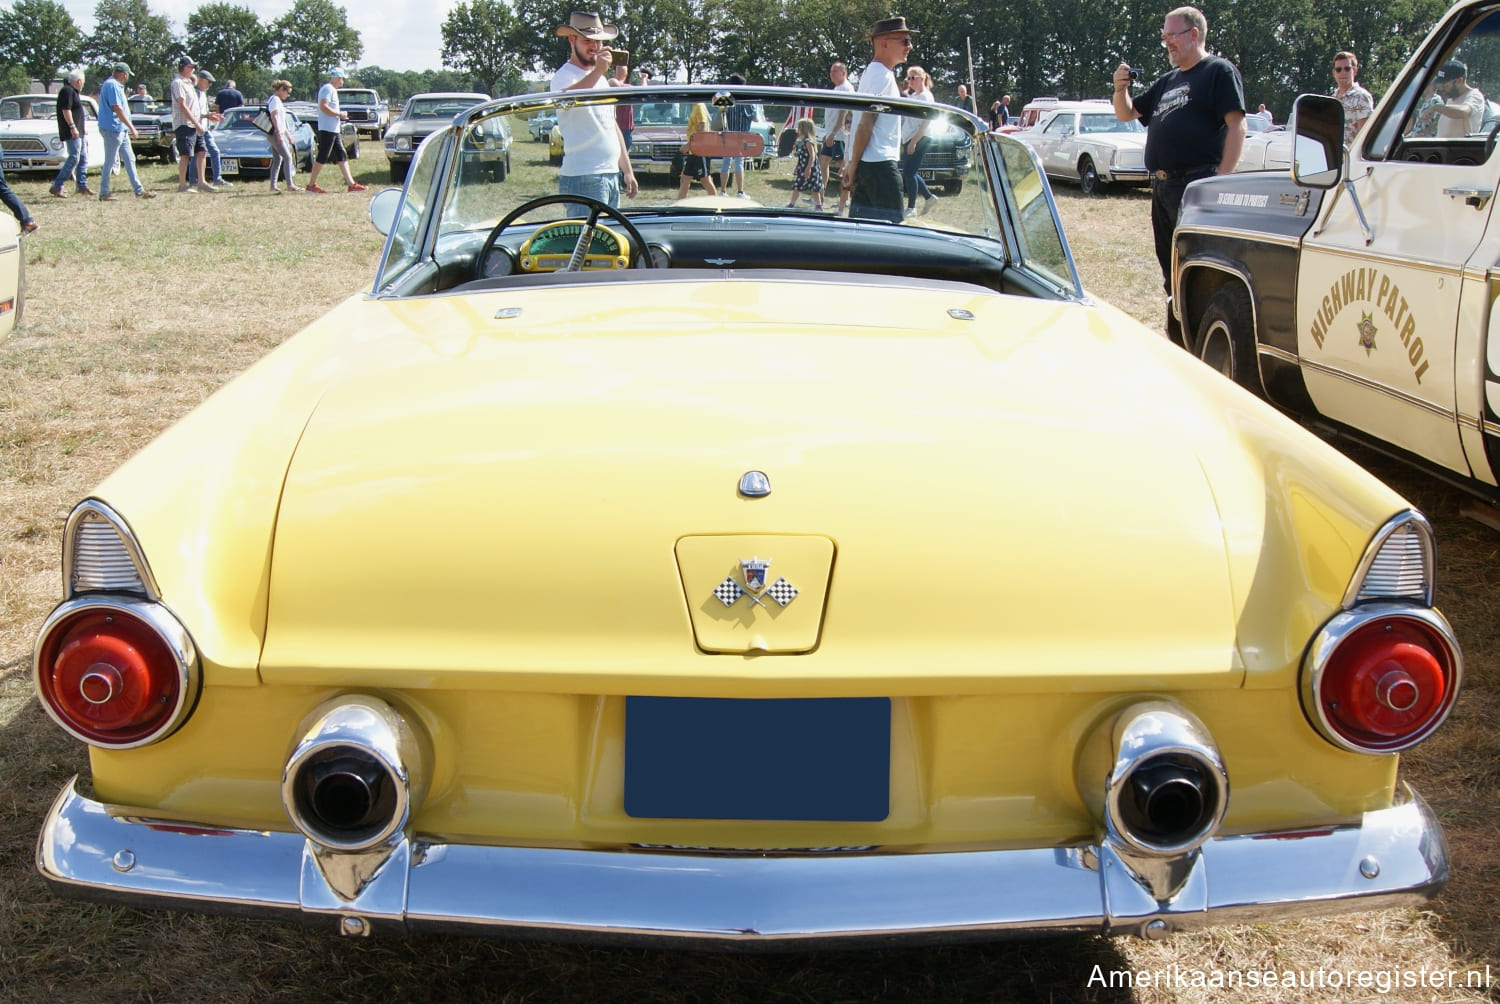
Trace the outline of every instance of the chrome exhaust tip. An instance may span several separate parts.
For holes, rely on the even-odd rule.
[[[310,717],[311,723],[291,753],[283,773],[281,792],[284,809],[294,826],[314,843],[329,850],[345,852],[366,851],[389,843],[403,830],[425,791],[424,757],[417,736],[399,712],[386,702],[362,695],[348,695],[323,704]]]
[[[1133,704],[1096,728],[1083,747],[1078,766],[1078,786],[1086,804],[1102,820],[1108,837],[1128,851],[1155,857],[1182,856],[1194,850],[1217,833],[1228,807],[1229,779],[1217,749],[1203,724],[1189,711],[1169,702],[1153,701]]]

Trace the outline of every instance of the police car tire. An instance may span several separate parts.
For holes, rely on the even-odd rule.
[[[1236,282],[1228,282],[1214,293],[1199,323],[1194,343],[1194,353],[1202,362],[1244,387],[1259,392],[1260,384],[1256,361],[1253,315],[1248,289]]]

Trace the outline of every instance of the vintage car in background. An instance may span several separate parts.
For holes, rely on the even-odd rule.
[[[170,138],[170,106],[147,95],[132,95],[127,100],[128,111],[137,134],[131,141],[132,148],[138,160],[144,158],[156,158],[168,163],[174,159],[170,151],[170,143],[163,142],[161,137],[162,121],[164,117],[168,120],[168,134]]]
[[[1289,127],[1272,123],[1258,115],[1247,115],[1245,121],[1247,129],[1240,157],[1235,166],[1235,172],[1267,170],[1285,171],[1290,167],[1291,159],[1292,134]]]
[[[1109,184],[1149,184],[1149,179],[1144,160],[1146,129],[1138,120],[1124,121],[1118,119],[1110,103],[1098,101],[1056,101],[1043,112],[1034,127],[1016,133],[1017,138],[1036,152],[1049,179],[1076,182],[1085,194],[1096,194]]]
[[[65,145],[59,136],[56,113],[56,95],[21,94],[0,97],[0,165],[7,174],[58,171],[67,158]],[[88,120],[85,136],[85,148],[88,172],[97,174],[101,170],[104,153],[102,138],[97,129],[98,105],[92,97],[82,96]]]
[[[337,88],[340,109],[348,114],[348,121],[353,124],[360,135],[378,139],[382,138],[389,123],[389,105],[374,89],[354,87]]]
[[[681,169],[681,148],[685,140],[691,104],[637,100],[633,103],[635,107],[635,126],[631,140],[630,156],[632,167],[637,173],[658,172],[667,174],[671,183],[676,185]],[[747,167],[767,169],[777,153],[776,126],[769,121],[763,108],[758,105],[752,107],[749,132],[761,137],[760,151],[747,162]],[[562,136],[558,133],[552,137],[553,163],[561,163]],[[712,117],[711,126],[716,129],[722,128],[722,115]]]
[[[1492,507],[1500,505],[1500,259],[1493,198],[1500,159],[1494,122],[1464,135],[1435,136],[1423,108],[1441,66],[1453,58],[1474,68],[1469,83],[1491,93],[1500,92],[1500,76],[1479,68],[1500,67],[1500,10],[1485,2],[1455,4],[1397,77],[1345,154],[1343,107],[1332,98],[1301,96],[1277,161],[1296,164],[1296,172],[1242,173],[1198,182],[1187,188],[1175,240],[1172,311],[1176,338],[1215,369],[1310,424],[1375,446],[1468,491]]]
[[[316,100],[285,101],[286,108],[311,127],[316,135],[319,107]],[[340,134],[349,158],[356,160],[360,158],[360,140],[361,132],[359,127],[353,120],[346,120],[341,123]]]
[[[490,100],[489,96],[476,92],[428,92],[410,96],[399,117],[388,129],[384,138],[384,148],[389,160],[391,181],[398,183],[404,181],[415,152],[427,136],[450,123],[455,116],[476,105]],[[509,150],[511,135],[509,123],[501,121],[496,123],[494,135],[474,136],[474,143],[487,144],[485,162],[503,178],[509,167]],[[504,129],[502,144],[499,129]]]
[[[527,119],[528,131],[533,141],[542,142],[548,140],[550,131],[556,124],[556,114],[549,113],[538,113]]]
[[[1055,109],[1061,103],[1057,97],[1040,97],[1026,103],[1019,114],[1015,115],[1010,123],[997,131],[1004,133],[1012,133],[1034,128],[1045,114]]]
[[[1047,183],[1031,150],[957,109],[898,99],[774,88],[664,86],[641,91],[653,103],[829,103],[834,109],[941,121],[969,141],[973,179],[910,220],[899,205],[856,206],[848,219],[788,206],[784,172],[747,176],[747,198],[692,197],[650,185],[617,208],[557,192],[553,172],[517,174],[500,184],[468,162],[495,122],[569,104],[611,106],[611,90],[528,95],[469,106],[420,144],[403,189],[378,193],[369,211],[387,239],[370,284],[221,389],[78,502],[62,531],[62,599],[38,633],[33,670],[43,709],[90,749],[91,779],[62,788],[37,843],[40,873],[60,891],[113,902],[315,919],[348,935],[430,928],[558,938],[823,946],[1080,930],[1163,936],[1181,927],[1422,902],[1446,882],[1449,860],[1436,818],[1397,777],[1398,756],[1440,727],[1460,687],[1461,653],[1435,602],[1433,533],[1406,501],[1306,430],[1081,288]],[[718,158],[757,134],[700,132],[693,154]]]
[[[222,174],[226,176],[268,178],[271,161],[270,136],[254,125],[254,119],[263,109],[263,105],[242,105],[225,112],[223,121],[213,126],[213,134],[220,151]],[[315,151],[315,131],[289,110],[286,114],[288,129],[292,139],[294,161],[299,171],[310,171]]]

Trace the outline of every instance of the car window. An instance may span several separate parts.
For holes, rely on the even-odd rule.
[[[420,252],[420,222],[431,198],[431,191],[444,140],[451,132],[451,128],[439,131],[428,137],[417,150],[408,173],[403,199],[387,243],[386,253],[381,265],[378,281],[382,287],[398,278],[418,260]]]
[[[1138,119],[1133,119],[1129,121],[1121,121],[1113,112],[1084,114],[1081,118],[1080,132],[1084,134],[1103,133],[1144,133],[1145,129]]]
[[[1072,135],[1074,131],[1073,126],[1074,116],[1067,114],[1059,114],[1049,121],[1043,128],[1044,133],[1051,134]]]
[[[1387,104],[1374,128],[1367,131],[1365,155],[1373,159],[1417,160],[1434,164],[1472,164],[1485,161],[1493,153],[1496,128],[1500,123],[1500,109],[1493,108],[1492,97],[1500,98],[1500,5],[1492,5],[1477,9],[1423,57],[1421,73],[1413,73],[1403,89]]]
[[[449,98],[441,99],[415,99],[407,105],[406,117],[432,117],[449,119],[475,105],[479,101]]]
[[[1036,163],[1035,154],[1026,146],[1008,135],[991,133],[984,138],[997,151],[1003,186],[1003,195],[1010,208],[1010,214],[1018,223],[1017,246],[1012,257],[1052,282],[1061,290],[1075,295],[1080,292],[1079,282],[1048,187]]]

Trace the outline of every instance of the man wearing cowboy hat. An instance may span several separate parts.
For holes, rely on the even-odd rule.
[[[904,217],[900,166],[901,116],[857,113],[852,124],[852,139],[841,173],[841,182],[850,192],[850,216],[901,222]],[[875,57],[861,76],[857,92],[885,97],[900,97],[900,88],[894,74],[895,68],[906,60],[913,44],[912,35],[904,17],[893,17],[876,22],[869,34]]]
[[[563,136],[564,154],[558,182],[560,194],[585,196],[618,208],[622,183],[626,194],[633,199],[639,189],[613,107],[604,103],[558,111],[557,120]],[[604,43],[619,36],[617,26],[604,24],[597,13],[573,12],[567,24],[557,27],[556,34],[567,39],[571,57],[554,73],[550,90],[607,89],[613,54]],[[568,209],[570,215],[587,215],[580,206]]]

